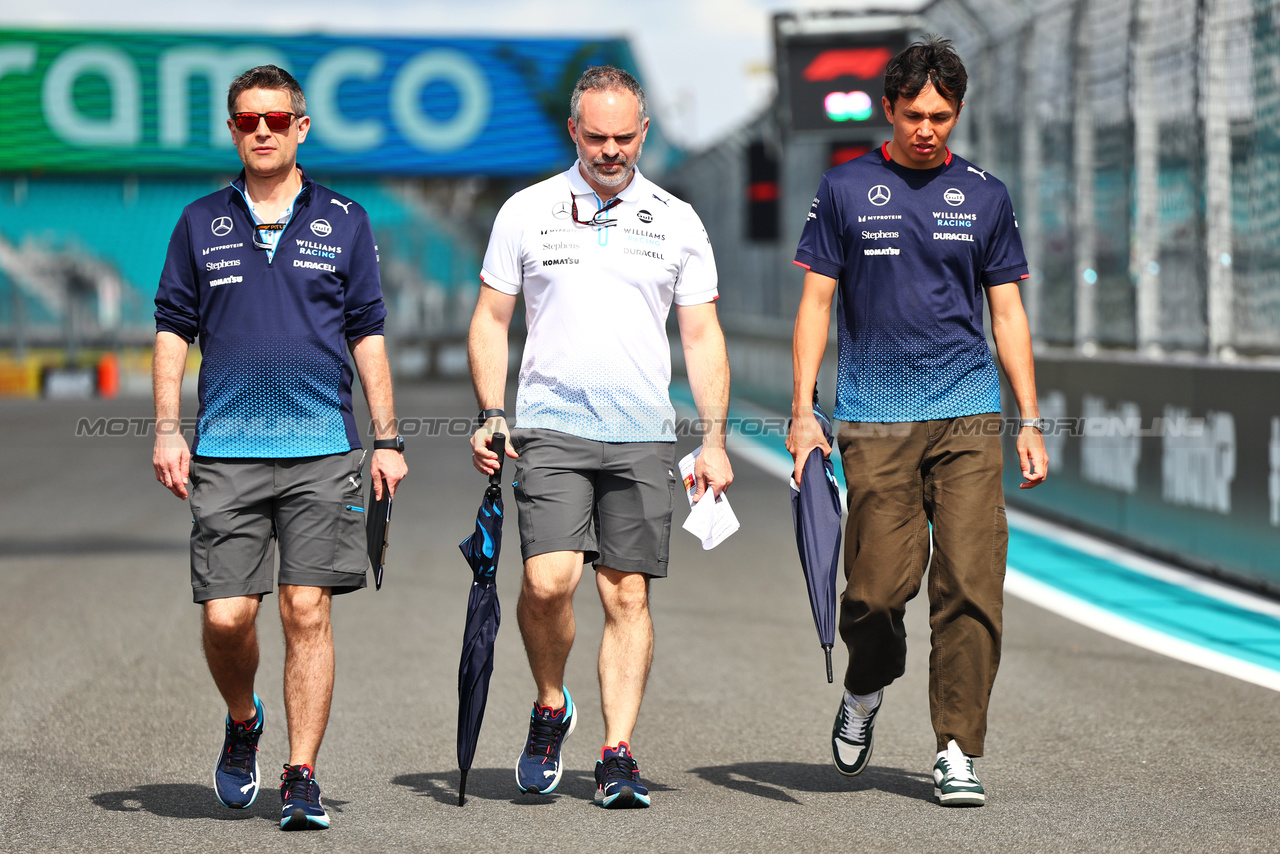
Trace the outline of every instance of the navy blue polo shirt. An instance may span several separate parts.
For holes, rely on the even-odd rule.
[[[156,297],[156,330],[174,332],[189,343],[198,337],[202,354],[199,378],[199,410],[192,452],[206,456],[244,458],[285,458],[343,453],[361,446],[352,411],[352,369],[347,356],[348,343],[371,334],[382,334],[385,316],[375,243],[367,214],[358,204],[306,178],[271,252],[254,240],[255,220],[244,193],[244,173],[228,187],[186,206],[171,238]]]
[[[886,146],[828,171],[822,178],[796,251],[795,264],[838,281],[838,375],[834,418],[850,421],[885,422],[919,421],[1001,411],[998,373],[983,331],[983,287],[1018,281],[1028,276],[1028,269],[1007,189],[999,180],[949,152],[943,164],[930,170],[910,169],[891,162]]]

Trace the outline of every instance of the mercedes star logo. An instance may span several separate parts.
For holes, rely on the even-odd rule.
[[[552,209],[552,213],[555,218],[562,219],[570,216],[571,206],[569,202],[561,201],[555,204]]]
[[[227,216],[217,217],[212,223],[211,226],[212,233],[216,236],[221,237],[230,233],[233,229],[233,224],[231,218]]]
[[[884,185],[876,185],[869,190],[868,195],[868,199],[873,205],[882,206],[886,204],[890,201],[891,195],[889,188]]]

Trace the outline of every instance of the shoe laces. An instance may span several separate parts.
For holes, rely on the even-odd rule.
[[[629,752],[623,751],[616,752],[606,751],[602,760],[604,779],[621,777],[630,781],[635,779],[638,774],[638,767],[636,762]]]
[[[945,775],[955,782],[972,783],[977,781],[973,769],[972,760],[960,750],[950,748],[940,757],[945,770]]]
[[[256,733],[245,726],[243,722],[236,721],[232,725],[230,742],[227,748],[227,754],[223,763],[225,767],[242,769],[247,772],[252,768],[254,755],[256,747],[253,737]]]
[[[568,710],[564,709],[558,721],[539,714],[532,715],[529,745],[527,752],[529,756],[549,756],[560,740]]]
[[[851,706],[846,698],[844,702],[844,712],[841,730],[841,737],[855,743],[860,743],[864,741],[866,728],[871,719],[873,712],[860,702],[855,702]]]
[[[283,766],[284,772],[281,776],[282,783],[281,788],[285,800],[311,800],[311,787],[314,781],[303,771],[301,766],[292,766],[287,764]]]

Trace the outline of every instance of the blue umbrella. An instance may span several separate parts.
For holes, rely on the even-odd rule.
[[[494,646],[501,618],[495,578],[501,543],[503,516],[501,481],[505,452],[505,435],[493,434],[490,447],[498,454],[499,470],[489,477],[489,484],[478,512],[474,531],[458,546],[473,571],[473,581],[469,596],[458,682],[459,699],[457,753],[460,770],[459,806],[464,805],[467,775],[473,760],[486,705],[493,665]]]
[[[842,511],[839,488],[831,459],[822,455],[821,449],[813,449],[805,461],[800,485],[791,480],[791,496],[793,519],[801,565],[806,579],[811,607],[820,642],[825,652],[828,682],[833,682],[831,652],[834,640],[836,605],[836,582],[842,536],[841,523]],[[820,407],[815,391],[813,413],[821,426],[828,445],[834,446],[830,421]]]

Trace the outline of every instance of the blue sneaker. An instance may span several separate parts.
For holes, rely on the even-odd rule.
[[[213,773],[216,797],[224,806],[236,809],[246,809],[255,802],[260,786],[260,776],[258,764],[258,742],[262,733],[265,714],[261,703],[256,693],[254,699],[256,714],[253,727],[246,726],[246,722],[233,721],[227,716],[224,743]]]
[[[313,769],[307,765],[293,766],[285,764],[281,780],[282,815],[280,826],[282,830],[296,830],[327,829],[330,825],[330,819],[323,807],[319,785],[313,778]]]
[[[561,752],[564,740],[571,734],[576,726],[576,712],[568,689],[563,689],[565,704],[561,709],[555,710],[535,703],[531,715],[530,729],[524,749],[518,758],[516,768],[516,782],[522,792],[550,793],[557,787],[562,775]]]
[[[616,748],[604,747],[595,769],[595,777],[598,788],[593,802],[607,809],[634,808],[645,808],[651,806],[647,788],[641,783],[637,765],[626,742],[620,742]]]

